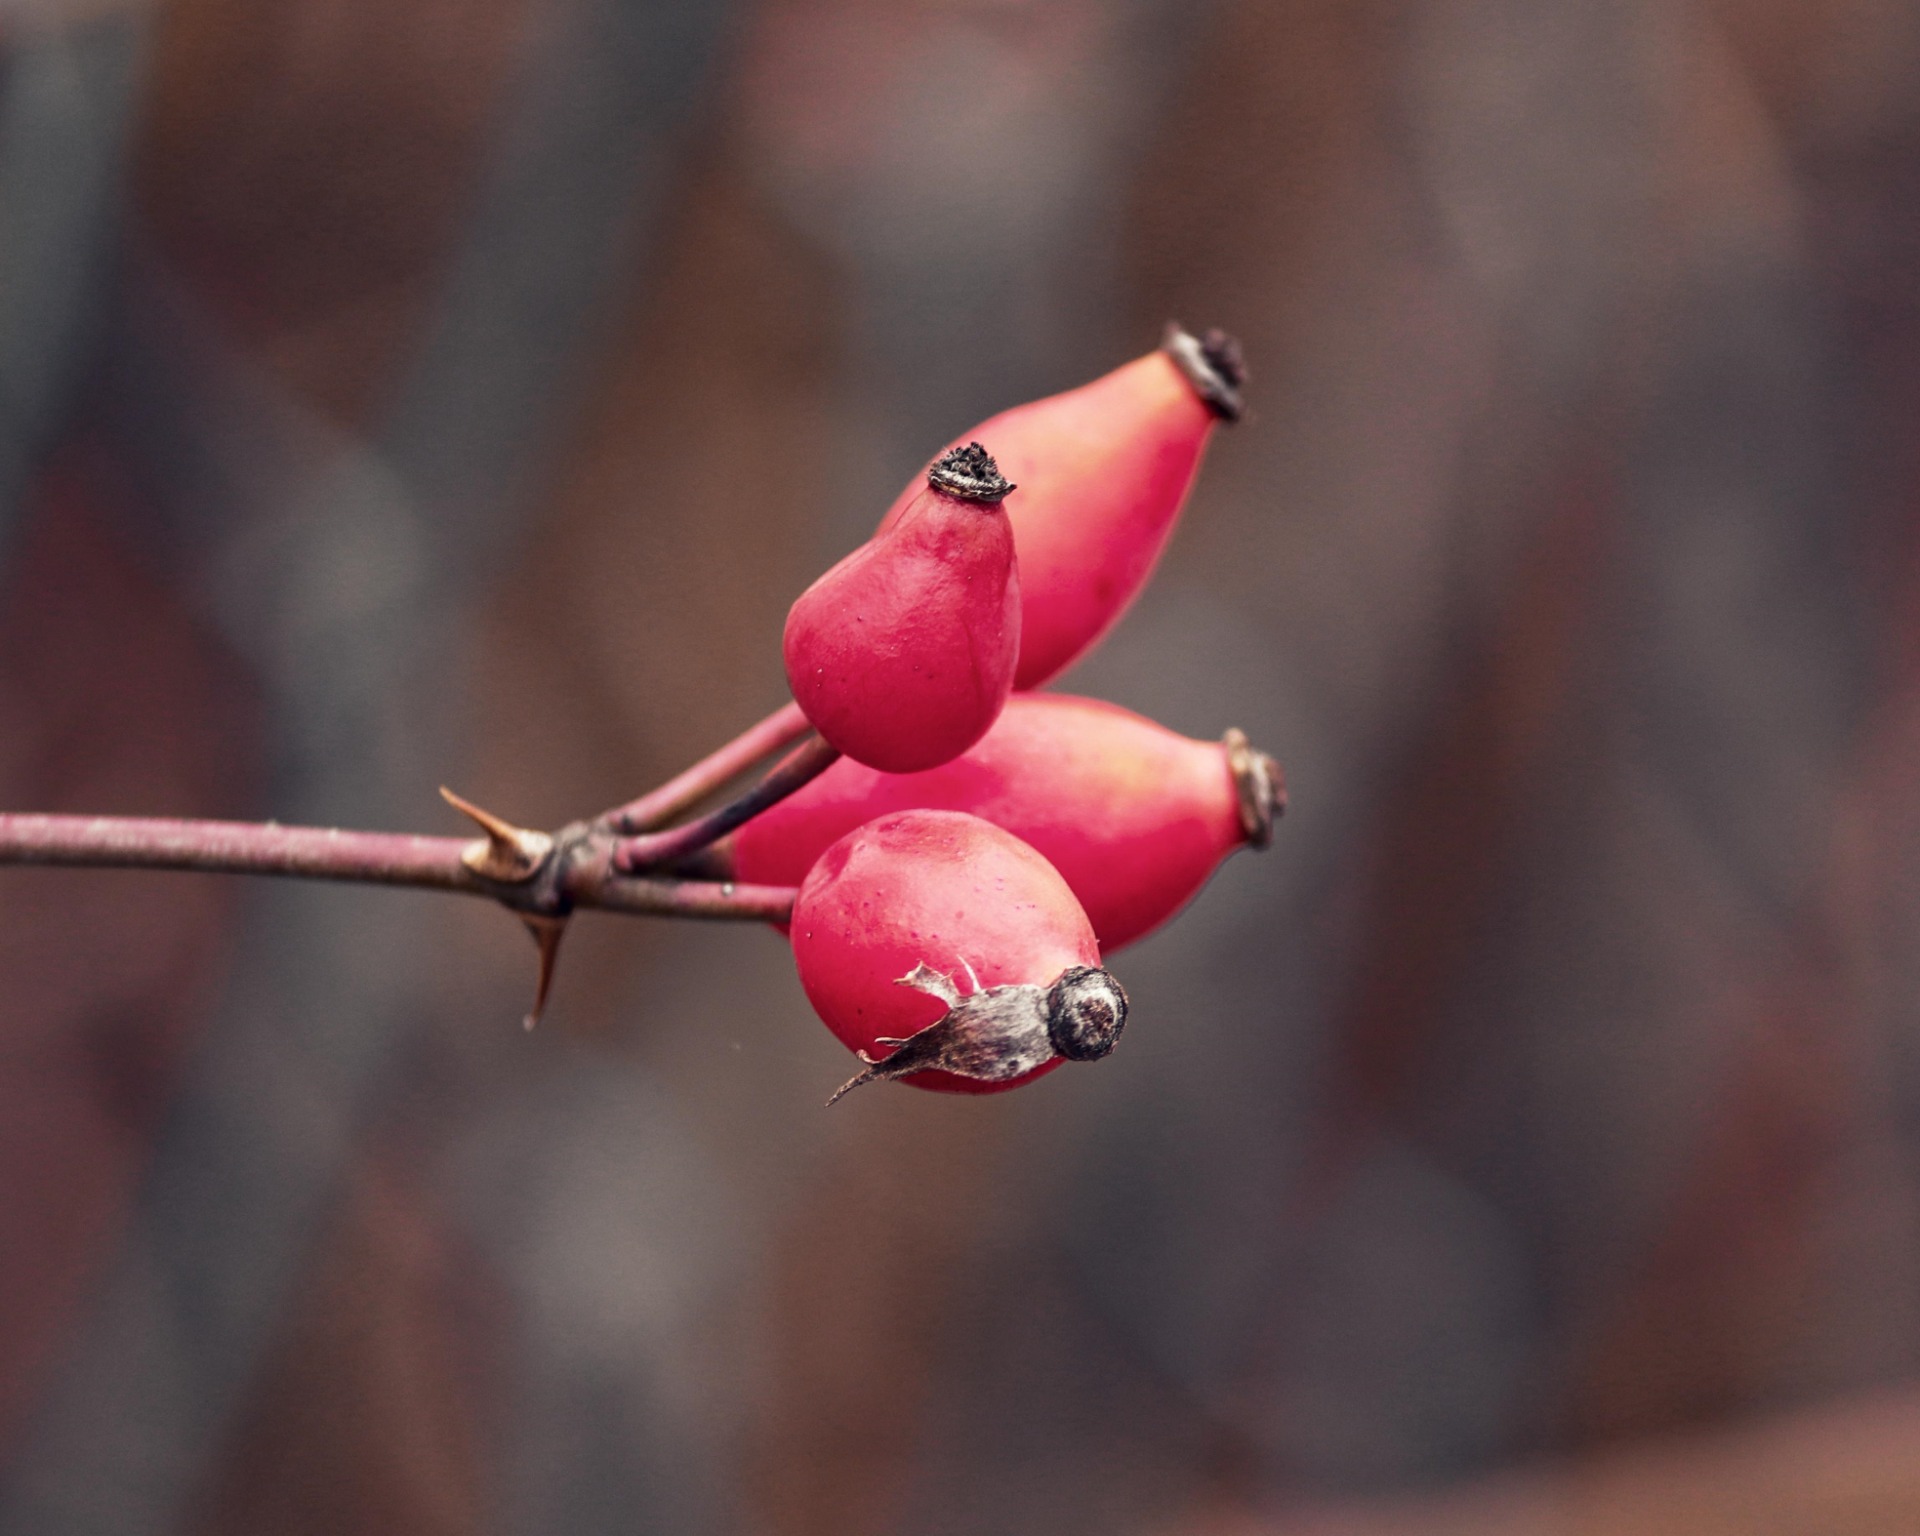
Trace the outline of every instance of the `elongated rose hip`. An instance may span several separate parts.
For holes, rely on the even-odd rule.
[[[1010,691],[1019,650],[1020,600],[1013,534],[1001,501],[1013,488],[977,441],[944,454],[886,528],[823,575],[794,603],[783,638],[787,675],[795,700],[824,738],[848,757],[884,771],[905,772],[933,767],[967,749],[989,729]]]
[[[1063,1060],[1095,1060],[1111,1051],[1125,1022],[1126,995],[1103,968],[1091,927],[1064,881],[1036,851],[1007,832],[964,812],[918,810],[885,815],[846,835],[825,851],[801,884],[790,934],[801,982],[819,1017],[868,1065],[840,1093],[866,1082],[899,1077],[918,1087],[969,1093],[997,1092],[1050,1071]]]
[[[1218,743],[1188,739],[1130,711],[1096,700],[1046,693],[1014,696],[985,738],[961,757],[928,772],[886,775],[845,760],[740,830],[733,848],[733,869],[744,882],[796,885],[827,846],[859,825],[887,812],[919,807],[964,810],[994,823],[1035,847],[1060,873],[1083,905],[1103,952],[1110,953],[1161,925],[1189,901],[1226,856],[1242,845],[1265,846],[1286,797],[1276,763],[1251,749],[1237,730]]]
[[[1197,338],[1171,325],[1162,347],[1082,387],[1005,411],[966,434],[992,444],[999,465],[1022,489],[1008,506],[1022,575],[1022,629],[1015,689],[1036,689],[1063,671],[1105,635],[1145,584],[1174,527],[1215,423],[1239,418],[1245,371],[1236,342],[1217,329]],[[918,481],[901,494],[880,525],[884,532],[902,519],[918,493]]]

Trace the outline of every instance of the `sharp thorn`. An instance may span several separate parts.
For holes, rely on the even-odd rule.
[[[467,816],[482,828],[489,838],[512,847],[521,829],[465,799],[444,785],[438,791],[447,803]]]
[[[500,882],[515,883],[530,878],[552,848],[552,840],[547,834],[519,827],[469,801],[442,785],[439,792],[447,803],[474,821],[485,834],[485,842],[469,846],[462,854],[462,862],[477,874]]]
[[[523,1018],[523,1028],[531,1033],[544,1014],[555,972],[560,944],[565,930],[565,919],[530,916],[524,916],[523,920],[538,949],[538,972],[534,1002],[531,1011]]]
[[[876,1080],[876,1073],[870,1068],[858,1074],[839,1087],[826,1102],[825,1107],[830,1107],[854,1088]]]

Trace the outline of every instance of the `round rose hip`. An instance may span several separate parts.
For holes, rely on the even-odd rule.
[[[841,838],[823,853],[799,888],[790,933],[802,986],[823,1022],[869,1066],[840,1091],[880,1078],[902,1077],[920,1087],[962,1092],[996,1092],[1046,1072],[1065,1059],[1095,1059],[1111,1050],[1125,1021],[1126,996],[1100,965],[1093,932],[1072,893],[1043,857],[1011,834],[965,812],[918,810],[881,816]]]
[[[1171,325],[1162,347],[1082,387],[1007,410],[967,434],[992,444],[1001,468],[1021,485],[1021,495],[1008,506],[1021,571],[1022,627],[1015,689],[1035,689],[1065,670],[1111,628],[1147,581],[1175,525],[1214,425],[1239,418],[1245,371],[1236,342],[1218,330],[1197,338]],[[904,492],[880,524],[883,532],[902,518],[918,490],[918,481]]]
[[[787,675],[796,702],[827,741],[848,757],[884,771],[907,772],[932,767],[962,752],[987,732],[1008,696],[1019,651],[1020,599],[1012,530],[1001,501],[1013,489],[978,442],[945,454],[885,529],[818,579],[791,607],[783,643]]]
[[[968,811],[1011,832],[1035,848],[1059,871],[1084,907],[1105,954],[1157,928],[1190,900],[1226,856],[1244,845],[1264,846],[1285,800],[1277,765],[1232,731],[1224,741],[1195,741],[1110,703],[1060,694],[1015,694],[983,741],[946,765],[920,773],[892,776],[844,760],[739,830],[733,846],[733,871],[742,881],[796,885],[828,844],[884,812],[925,807]]]

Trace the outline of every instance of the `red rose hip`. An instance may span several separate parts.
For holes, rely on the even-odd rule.
[[[962,1092],[996,1092],[1049,1071],[1064,1059],[1094,1060],[1110,1052],[1124,1025],[1127,999],[1117,983],[1102,969],[1092,929],[1065,882],[1035,850],[1000,828],[959,811],[915,810],[880,817],[841,838],[822,854],[800,887],[790,928],[796,964],[808,998],[826,1025],[868,1065],[839,1092],[878,1079],[903,1078],[920,1087]]]
[[[888,772],[910,772],[936,766],[972,746],[994,722],[1010,691],[1019,650],[1021,609],[1013,535],[1002,500],[1012,489],[978,442],[950,451],[934,464],[923,487],[873,539],[829,570],[794,603],[783,636],[786,671],[795,700],[824,739],[851,759]]]
[[[731,867],[740,879],[758,884],[797,885],[824,849],[852,829],[886,812],[923,807],[968,811],[1013,833],[1042,854],[1066,880],[1087,913],[1103,952],[1109,953],[1160,926],[1192,898],[1224,858],[1241,846],[1265,846],[1285,799],[1278,766],[1233,730],[1224,741],[1194,741],[1111,703],[1043,692],[1013,697],[986,738],[960,757],[928,772],[890,776],[844,761],[739,830]]]
[[[1066,669],[1110,630],[1146,582],[1174,527],[1214,425],[1239,418],[1245,371],[1236,342],[1216,329],[1198,339],[1172,325],[1161,348],[1082,387],[1011,409],[985,422],[968,435],[992,443],[1000,467],[1021,485],[1021,494],[1008,508],[1021,570],[1022,624],[1015,689],[1036,689]],[[902,519],[918,493],[917,482],[903,493],[880,524],[884,532]]]

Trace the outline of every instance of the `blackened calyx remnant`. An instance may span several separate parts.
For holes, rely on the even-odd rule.
[[[1114,1048],[1124,1026],[1128,1004],[1124,991],[1110,974],[1096,967],[1070,966],[1047,988],[1032,984],[1011,984],[982,989],[968,966],[971,994],[961,994],[952,977],[921,962],[897,983],[939,998],[949,1009],[939,1020],[905,1039],[881,1037],[876,1044],[893,1048],[883,1060],[859,1052],[867,1067],[833,1094],[829,1106],[854,1088],[873,1081],[897,1079],[923,1070],[939,1070],[985,1082],[1010,1082],[1058,1057],[1082,1061],[1102,1058]]]
[[[1129,1004],[1125,993],[1116,980],[1102,968],[1079,966],[1065,970],[1047,991],[1047,1033],[1056,1052],[1067,1060],[1084,1061],[1102,1058],[1113,1050],[1123,1029]]]
[[[1168,325],[1161,347],[1183,374],[1204,403],[1218,417],[1230,423],[1240,420],[1244,410],[1243,391],[1248,375],[1239,342],[1221,329],[1211,328],[1198,339],[1174,322]]]
[[[998,502],[1016,488],[1002,476],[996,462],[983,445],[976,441],[949,450],[932,465],[928,477],[930,486],[958,498],[986,503]]]
[[[1234,727],[1222,736],[1228,768],[1234,780],[1240,824],[1249,845],[1262,850],[1271,844],[1275,823],[1287,808],[1287,795],[1281,767],[1270,755],[1252,748],[1245,733]]]

